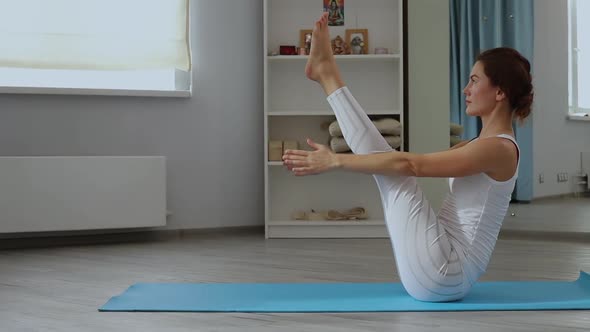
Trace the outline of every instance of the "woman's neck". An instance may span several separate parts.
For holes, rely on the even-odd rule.
[[[509,105],[498,104],[494,110],[485,116],[481,116],[482,124],[482,129],[480,133],[480,137],[486,137],[495,136],[499,134],[507,134],[514,135],[512,127],[513,114],[511,109],[510,109]]]

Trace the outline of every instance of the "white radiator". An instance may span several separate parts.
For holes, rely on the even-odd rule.
[[[47,157],[0,157],[0,233],[109,229],[164,226],[166,222],[166,157],[156,156],[139,157],[131,156],[89,156],[59,157],[49,156]]]

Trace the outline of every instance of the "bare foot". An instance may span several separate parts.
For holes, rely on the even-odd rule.
[[[344,86],[344,84],[340,76],[339,70],[336,64],[331,47],[328,23],[328,13],[323,13],[319,20],[315,24],[313,29],[310,54],[305,69],[305,73],[308,78],[319,83],[322,87],[327,95]]]

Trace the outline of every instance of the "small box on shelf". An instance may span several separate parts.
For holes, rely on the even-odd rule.
[[[268,160],[271,161],[280,161],[282,160],[283,150],[283,142],[279,140],[270,140],[268,144]]]
[[[293,140],[287,140],[283,141],[279,140],[270,140],[268,144],[268,161],[282,161],[282,157],[286,150],[294,150],[298,149],[299,145],[297,141]]]

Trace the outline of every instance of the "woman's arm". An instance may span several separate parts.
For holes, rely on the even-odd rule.
[[[335,169],[371,174],[396,175],[423,177],[461,177],[481,173],[507,173],[516,166],[516,158],[514,144],[502,138],[489,138],[478,140],[462,147],[434,153],[418,154],[396,151],[362,155],[352,154],[334,154],[328,147],[309,141],[308,142],[316,151],[309,151],[295,150],[287,151],[284,157],[285,165],[297,175],[307,175],[316,174]]]
[[[464,140],[462,141],[451,147],[450,146],[450,150],[456,149],[461,147],[465,145],[471,141],[468,140]]]

